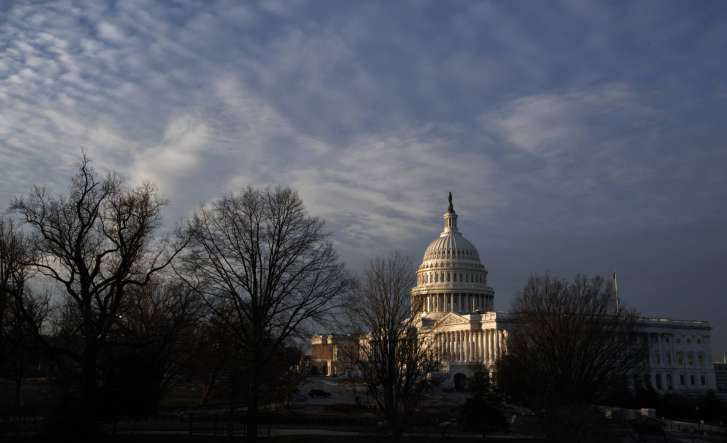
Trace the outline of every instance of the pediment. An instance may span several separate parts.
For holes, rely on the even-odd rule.
[[[447,327],[458,325],[469,325],[470,321],[466,318],[462,316],[455,313],[449,313],[443,317],[435,324],[434,328]]]

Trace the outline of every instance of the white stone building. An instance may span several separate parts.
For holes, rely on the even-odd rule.
[[[418,333],[431,339],[437,356],[441,359],[443,372],[448,373],[450,383],[460,386],[476,365],[484,365],[490,369],[501,353],[507,352],[507,338],[511,323],[508,314],[494,311],[494,290],[487,285],[487,270],[481,262],[477,249],[459,231],[450,193],[448,210],[444,215],[444,228],[440,235],[426,248],[422,262],[417,271],[417,286],[411,290],[412,306],[421,306],[420,312],[416,312]],[[660,391],[702,392],[716,387],[710,340],[711,325],[704,321],[687,321],[658,318],[642,318],[643,333],[648,337],[650,359],[648,363],[650,371],[645,380],[634,380],[638,383],[648,383]]]

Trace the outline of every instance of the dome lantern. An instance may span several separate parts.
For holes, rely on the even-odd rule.
[[[449,204],[447,212],[443,215],[444,221],[444,229],[442,235],[445,235],[451,232],[457,232],[457,215],[453,207],[452,197],[452,193],[450,191],[448,197]]]

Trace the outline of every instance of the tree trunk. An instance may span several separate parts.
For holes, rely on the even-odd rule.
[[[19,346],[17,346],[18,352],[17,359],[14,370],[15,386],[15,406],[19,415],[21,415],[22,403],[22,385],[24,374],[26,356],[25,347],[25,343],[21,342]]]
[[[97,360],[97,352],[95,344],[88,343],[83,354],[81,379],[81,408],[82,416],[80,417],[80,430],[84,437],[92,437],[95,433],[97,422]]]
[[[247,436],[249,441],[256,442],[258,435],[258,418],[259,396],[259,388],[257,381],[256,370],[253,368],[253,374],[251,378],[250,391],[250,397],[248,402],[247,421]]]
[[[19,415],[21,414],[22,404],[22,379],[23,381],[22,371],[17,371],[15,379],[15,403],[16,409]]]
[[[385,412],[391,429],[393,440],[398,441],[401,436],[401,429],[399,421],[397,405],[395,397],[395,392],[392,380],[388,380],[385,384],[384,389],[384,396]]]

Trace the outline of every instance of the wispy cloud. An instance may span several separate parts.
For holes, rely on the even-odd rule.
[[[288,184],[299,190],[311,212],[325,218],[342,255],[355,270],[367,258],[397,247],[416,256],[438,231],[447,191],[453,191],[465,234],[478,245],[497,290],[499,308],[531,272],[605,272],[626,263],[664,282],[632,282],[634,298],[648,308],[651,297],[669,292],[719,293],[726,283],[721,275],[682,267],[644,252],[667,241],[688,261],[703,263],[707,253],[715,269],[727,264],[714,245],[727,247],[727,236],[712,227],[727,223],[727,200],[725,104],[724,7],[717,3],[700,7],[668,2],[617,5],[567,1],[524,7],[512,3],[374,2],[218,2],[182,3],[135,0],[115,2],[70,0],[55,2],[17,2],[0,7],[0,205],[35,184],[63,186],[82,149],[102,168],[118,170],[133,181],[153,181],[170,200],[167,217],[171,224],[203,203],[241,186]],[[678,313],[685,303],[674,297],[667,308]]]

